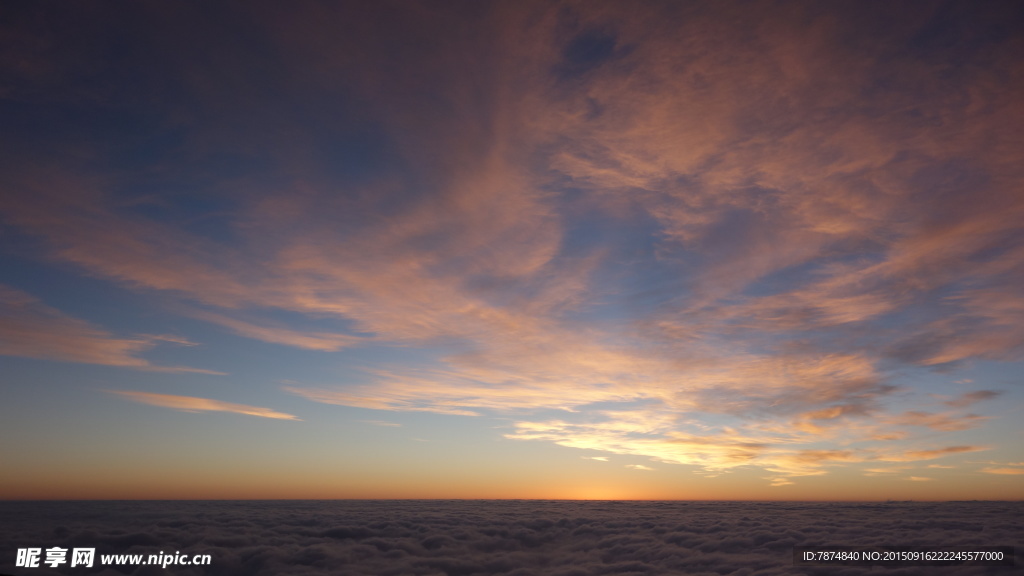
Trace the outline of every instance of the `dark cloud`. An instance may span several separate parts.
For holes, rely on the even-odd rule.
[[[965,393],[955,399],[944,402],[948,406],[956,408],[964,408],[985,400],[990,400],[996,398],[1002,394],[1002,391],[984,390],[980,390],[972,392]]]
[[[1021,502],[873,503],[711,502],[450,501],[196,501],[185,502],[1,502],[0,541],[4,542],[2,571],[13,574],[82,574],[112,576],[120,574],[228,575],[490,576],[560,576],[702,574],[762,576],[788,574],[865,574],[869,568],[795,568],[792,564],[793,545],[1014,545],[1024,534],[1024,506]],[[213,555],[212,565],[203,568],[103,567],[49,570],[13,567],[13,555],[18,547],[66,547],[95,547],[98,553],[158,554],[163,551]],[[952,576],[1010,573],[1014,568],[948,567],[941,573]],[[926,575],[928,567],[888,568],[886,574]]]
[[[608,32],[596,29],[582,31],[573,36],[562,51],[562,60],[556,68],[556,74],[563,79],[571,79],[598,68],[616,57],[617,40],[615,36]]]

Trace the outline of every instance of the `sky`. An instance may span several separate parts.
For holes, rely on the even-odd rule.
[[[5,3],[0,9],[0,293],[0,499],[475,498],[749,500],[1020,500],[1024,495],[1024,34],[1024,6],[1017,2],[500,2],[496,1]]]

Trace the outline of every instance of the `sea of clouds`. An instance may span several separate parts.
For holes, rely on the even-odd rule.
[[[794,566],[793,546],[843,545],[848,546],[1016,546],[1018,556],[1024,548],[1024,502],[877,503],[532,501],[391,501],[0,502],[0,574],[21,575],[250,575],[527,576],[654,575],[667,574],[761,576],[791,574],[838,576],[869,573],[890,576],[937,574],[945,576],[1008,574],[1021,570],[1021,558],[1015,567],[956,566],[926,567]],[[18,547],[95,547],[98,561],[94,567],[27,568],[15,566]],[[162,553],[211,554],[212,564],[202,567],[98,566],[100,554],[157,554]]]

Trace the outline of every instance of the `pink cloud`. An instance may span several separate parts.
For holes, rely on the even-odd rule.
[[[999,391],[985,390],[978,390],[980,391],[968,392],[963,394],[952,400],[943,403],[954,408],[965,408],[979,402],[996,398],[1003,393]],[[971,380],[965,383],[971,383]]]
[[[987,474],[1004,475],[1024,475],[1024,468],[1005,468],[991,467],[987,467],[981,470],[982,472]]]
[[[336,333],[303,331],[291,329],[280,325],[260,325],[228,317],[220,314],[198,311],[188,313],[193,317],[225,327],[242,336],[266,342],[313,350],[333,351],[366,342],[365,338]]]
[[[197,412],[210,411],[235,413],[273,419],[298,420],[296,416],[266,408],[202,398],[133,391],[107,390],[107,392],[121,396],[135,402],[187,412]]]
[[[117,338],[105,331],[83,320],[66,315],[24,292],[0,285],[0,349],[0,354],[60,361],[123,367],[156,372],[222,374],[216,371],[180,366],[164,366],[154,365],[139,355],[163,340],[180,344],[193,345],[188,341],[174,336],[142,336],[134,338]]]
[[[889,419],[893,425],[914,426],[922,426],[941,431],[954,431],[970,429],[979,426],[989,418],[973,414],[962,415],[947,413],[931,413],[920,411],[908,411]]]

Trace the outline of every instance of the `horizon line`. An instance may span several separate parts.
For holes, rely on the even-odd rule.
[[[542,498],[188,498],[56,498],[50,499],[16,498],[0,498],[0,503],[17,502],[199,502],[303,502],[400,501],[433,502],[465,501],[524,502],[684,502],[801,503],[879,503],[883,504],[912,503],[954,503],[977,502],[995,503],[1008,502],[1024,502],[1024,499],[955,499],[951,500],[931,499],[864,499],[860,500],[826,499],[781,499],[777,500],[763,499],[596,499]]]

